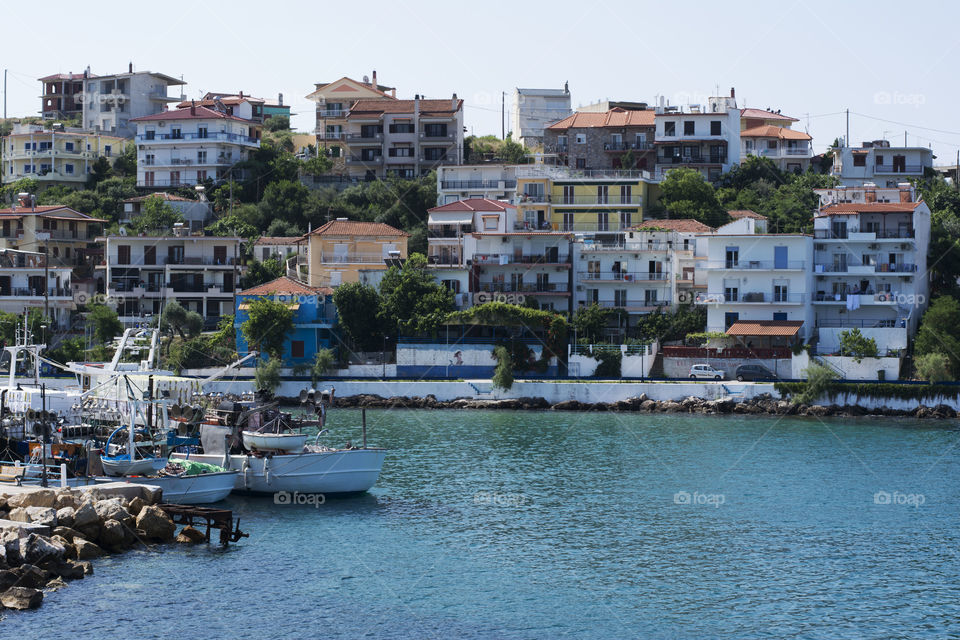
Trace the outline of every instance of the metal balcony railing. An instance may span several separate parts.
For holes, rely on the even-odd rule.
[[[792,261],[778,262],[771,260],[741,260],[735,261],[730,260],[720,261],[708,261],[705,267],[709,269],[730,270],[801,270],[805,269],[805,261]]]
[[[623,281],[627,282],[634,281],[640,282],[659,281],[667,281],[670,277],[670,273],[658,272],[608,271],[610,272],[579,272],[578,274],[582,281]]]

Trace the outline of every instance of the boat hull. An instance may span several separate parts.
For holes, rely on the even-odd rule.
[[[139,459],[132,461],[126,458],[122,458],[114,459],[102,456],[101,461],[105,474],[109,476],[141,475],[146,474],[154,474],[165,467],[168,462],[162,458],[149,458]]]
[[[345,494],[363,492],[372,488],[378,479],[386,454],[385,449],[357,449],[353,450],[275,455],[269,458],[243,455],[189,454],[172,454],[170,459],[183,458],[216,465],[238,471],[235,481],[235,491],[258,494],[275,494],[279,492],[300,493]]]
[[[242,435],[244,447],[250,450],[273,451],[280,451],[292,453],[302,451],[306,443],[307,438],[307,434],[281,434],[259,433],[247,431],[243,431]]]
[[[224,499],[234,490],[236,478],[238,471],[229,471],[199,474],[190,476],[170,476],[134,478],[128,478],[129,482],[157,487],[161,489],[163,502],[181,504],[205,504],[214,503]]]

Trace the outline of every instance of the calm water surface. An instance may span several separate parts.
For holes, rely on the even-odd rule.
[[[0,624],[0,638],[563,638],[960,638],[960,454],[958,424],[893,420],[828,420],[530,412],[368,411],[371,442],[391,448],[380,483],[368,496],[330,501],[319,507],[274,505],[270,498],[230,498],[229,503],[251,537],[225,550],[209,547],[131,553],[95,562],[95,575],[48,596],[41,610],[7,616]],[[343,410],[331,415],[336,440],[357,439],[358,412]]]

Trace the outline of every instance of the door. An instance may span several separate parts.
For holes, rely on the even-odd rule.
[[[775,312],[773,315],[773,320],[776,321],[785,321],[788,319],[787,316],[788,314],[784,312]]]
[[[225,293],[229,293],[233,291],[234,285],[234,273],[228,272],[223,274],[223,290]]]
[[[724,314],[725,324],[725,330],[730,328],[734,323],[738,321],[739,317],[739,313],[735,312],[728,312]]]
[[[118,264],[129,265],[131,256],[131,247],[128,245],[119,245],[117,249],[118,249]]]
[[[349,245],[346,243],[338,243],[334,245],[334,261],[340,263],[345,263],[348,261],[348,257]]]
[[[788,248],[784,246],[782,247],[778,246],[774,248],[774,269],[788,269]]]
[[[156,265],[156,246],[148,246],[144,248],[144,258],[143,265]]]
[[[214,246],[214,264],[220,265],[224,265],[227,261],[226,252],[226,246]]]

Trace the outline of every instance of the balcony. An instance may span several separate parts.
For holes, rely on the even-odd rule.
[[[569,294],[568,283],[532,283],[528,284],[522,283],[498,282],[479,282],[479,291],[486,292],[520,293],[541,294]]]
[[[584,281],[599,282],[665,282],[669,280],[671,274],[660,272],[649,272],[612,271],[608,272],[577,272],[580,279]]]
[[[347,134],[341,131],[337,132],[316,131],[316,136],[318,140],[327,140],[331,141],[338,140],[344,140]]]
[[[318,109],[316,112],[316,119],[339,118],[346,118],[349,114],[349,109],[338,109],[328,110]]]
[[[838,228],[836,229],[814,229],[814,239],[841,240],[848,240],[852,242],[872,242],[891,239],[895,240],[908,239],[913,239],[916,232],[912,229],[886,229],[870,231],[859,231],[855,228],[847,229]]]
[[[836,293],[817,292],[812,300],[816,304],[833,304],[846,305],[849,298],[856,296],[860,299],[858,301],[861,306],[868,305],[891,306],[898,304],[901,294],[894,292],[889,292],[873,293],[868,291],[867,293],[854,293],[850,292]]]
[[[722,154],[715,154],[691,156],[658,156],[657,161],[660,164],[686,165],[691,164],[722,164],[726,162],[726,153]]]
[[[457,157],[445,154],[440,156],[424,156],[419,158],[419,162],[422,164],[434,165],[441,164],[458,164]]]
[[[709,261],[705,264],[707,269],[729,270],[803,270],[806,268],[805,261],[788,261],[782,262],[759,260],[740,260],[738,261]]]
[[[490,189],[515,189],[517,186],[517,180],[469,180],[465,181],[441,181],[441,189],[446,190]]]
[[[598,169],[573,169],[566,167],[518,165],[516,169],[517,178],[549,178],[554,180],[571,181],[628,181],[634,183],[641,179],[651,179],[651,172],[638,170]]]
[[[381,155],[376,155],[368,157],[360,156],[346,156],[345,159],[347,165],[381,165],[384,161],[384,157]]]
[[[354,144],[362,144],[367,143],[371,144],[376,143],[381,143],[383,139],[383,133],[348,133],[344,139]]]
[[[588,196],[567,196],[553,197],[554,204],[558,205],[587,206],[615,206],[628,205],[639,206],[643,204],[643,197],[640,195],[631,195],[611,194],[607,196],[600,196],[596,195]]]
[[[384,265],[389,256],[385,256],[381,253],[357,253],[335,254],[325,254],[321,253],[320,260],[321,264],[377,264]]]
[[[456,140],[456,136],[454,133],[438,134],[433,134],[427,131],[421,131],[419,134],[419,138],[427,143],[451,143]]]
[[[654,252],[660,253],[674,251],[673,245],[669,243],[625,241],[621,238],[615,238],[608,242],[600,241],[587,241],[585,240],[581,248],[581,253],[606,252],[631,253]]]
[[[615,152],[624,152],[630,150],[644,151],[652,149],[653,145],[648,142],[635,142],[609,141],[603,144],[604,151]]]
[[[874,165],[873,174],[922,174],[924,170],[924,166],[920,164],[901,165],[885,164],[882,165],[878,164]]]
[[[23,287],[11,287],[6,294],[0,292],[0,295],[17,297],[21,298],[30,297],[30,298],[37,297],[43,298],[45,295],[43,288]],[[70,288],[56,288],[52,287],[47,290],[47,297],[54,298],[72,298],[73,294]]]
[[[630,312],[651,312],[660,309],[666,308],[671,306],[670,300],[637,300],[601,298],[592,299],[588,298],[585,303],[590,304],[595,303],[602,307],[609,308],[618,308]]]
[[[502,265],[507,266],[520,264],[527,265],[560,266],[570,267],[570,263],[567,255],[563,254],[555,256],[547,256],[543,254],[479,254],[473,255],[473,263],[481,265],[490,266]]]
[[[188,256],[184,257],[162,257],[162,263],[169,266],[181,266],[185,267],[198,266],[235,266],[235,260],[231,257],[223,259],[219,259],[207,257],[201,257]]]
[[[906,273],[916,273],[918,270],[918,265],[909,263],[882,263],[862,265],[863,264],[841,264],[817,263],[815,266],[815,273],[820,274],[829,274],[833,273],[857,275],[876,274],[882,274],[884,273],[892,275]]]
[[[775,304],[779,305],[786,304],[802,304],[806,299],[806,294],[800,293],[769,293],[768,292],[740,292],[736,295],[728,296],[724,293],[702,293],[696,295],[696,304]]]
[[[152,142],[174,142],[178,143],[183,141],[198,142],[214,141],[229,142],[252,145],[258,147],[260,143],[258,139],[242,134],[223,132],[191,133],[185,132],[180,134],[164,133],[156,133],[152,135],[146,134],[138,134],[136,137],[137,142],[151,143]]]

